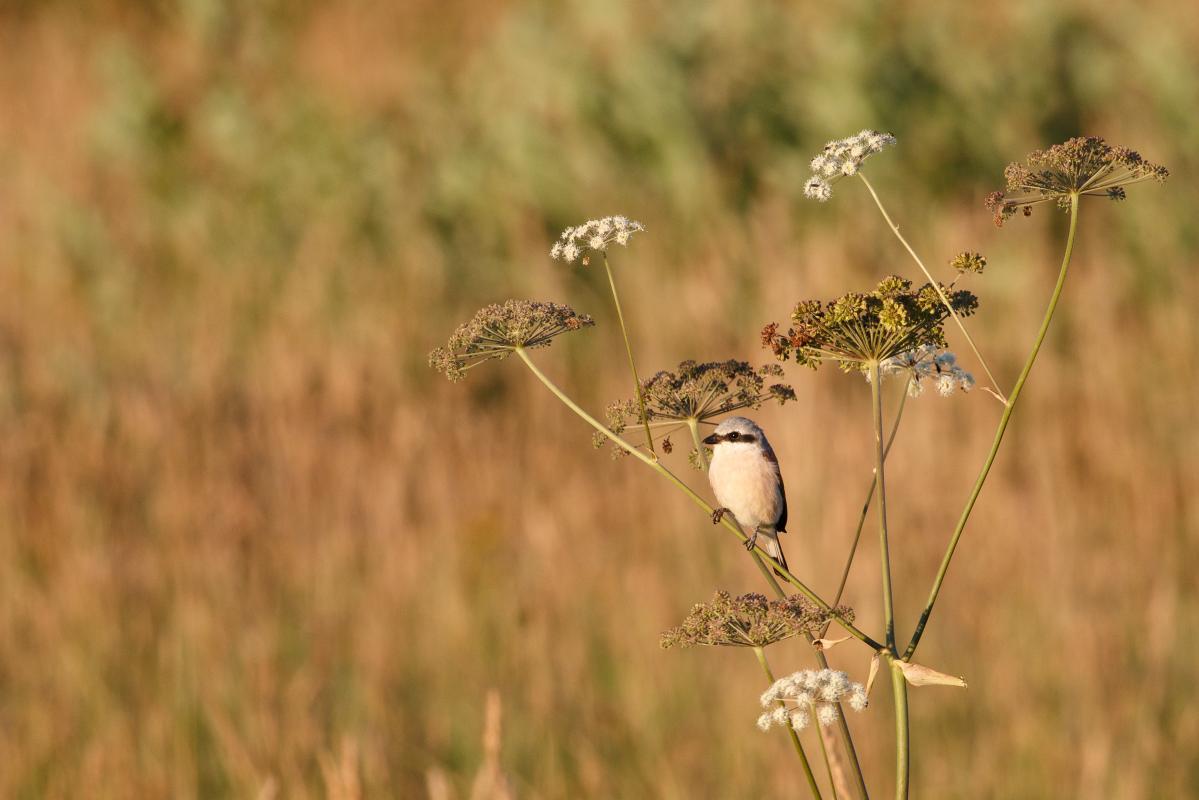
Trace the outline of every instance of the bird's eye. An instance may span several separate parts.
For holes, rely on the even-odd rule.
[[[737,441],[740,437],[740,433],[735,431],[728,434],[727,439],[731,441]]]

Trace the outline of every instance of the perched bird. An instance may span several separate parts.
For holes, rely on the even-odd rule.
[[[742,417],[725,419],[704,442],[714,448],[708,472],[710,483],[720,507],[713,513],[713,523],[719,523],[725,513],[731,513],[748,534],[747,549],[753,549],[760,534],[766,541],[762,548],[783,567],[788,568],[777,536],[786,530],[788,512],[784,487],[777,458],[762,430],[752,420]]]

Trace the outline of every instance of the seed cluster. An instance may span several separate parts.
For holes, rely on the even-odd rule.
[[[1019,211],[1029,217],[1033,205],[1052,202],[1062,208],[1069,208],[1072,196],[1103,196],[1115,200],[1125,200],[1125,186],[1148,180],[1164,181],[1169,174],[1166,168],[1146,160],[1138,153],[1127,148],[1110,146],[1100,137],[1076,137],[1044,150],[1032,151],[1024,163],[1011,163],[1005,170],[1006,188],[988,195],[986,207],[992,211],[997,227]]]
[[[446,346],[434,349],[429,355],[429,364],[453,381],[461,380],[469,369],[490,360],[507,358],[516,348],[530,348],[547,347],[558,335],[595,325],[591,317],[579,314],[568,306],[551,302],[513,299],[500,304],[489,305],[479,310],[471,320],[459,326],[450,337]]]
[[[791,317],[793,324],[784,335],[779,332],[779,323],[770,323],[762,329],[763,346],[770,349],[781,361],[793,356],[798,363],[814,367],[824,360],[837,361],[843,369],[864,371],[868,363],[881,362],[922,345],[945,346],[943,323],[950,314],[932,283],[913,289],[911,280],[889,275],[869,293],[852,292],[827,302],[811,300],[798,303]],[[968,316],[976,310],[978,301],[972,293],[943,286],[941,289],[958,315]]]
[[[807,631],[817,633],[830,620],[830,615],[802,596],[793,596],[779,600],[768,600],[764,595],[753,593],[733,597],[724,591],[716,593],[711,603],[696,604],[680,626],[664,632],[661,637],[662,648],[700,646],[764,647]],[[838,615],[847,620],[853,620],[853,612],[844,606],[836,609]]]
[[[691,420],[702,423],[741,409],[757,408],[772,398],[782,404],[797,397],[789,385],[778,383],[767,385],[767,377],[782,377],[783,371],[778,364],[769,364],[756,369],[745,361],[700,362],[685,360],[673,371],[661,371],[641,383],[646,405],[646,414],[652,427],[666,429],[668,433]],[[626,399],[611,404],[607,410],[607,424],[615,433],[621,433],[631,425],[640,424],[640,412],[636,400]],[[604,445],[605,437],[598,435],[594,439],[597,447]]]

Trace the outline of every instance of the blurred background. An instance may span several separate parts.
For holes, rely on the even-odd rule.
[[[969,680],[969,690],[914,689],[914,797],[1179,797],[1199,795],[1199,590],[1189,568],[1199,554],[1196,273],[1199,16],[1174,0],[963,3],[605,2],[423,0],[237,3],[227,0],[6,0],[0,17],[0,797],[467,797],[483,758],[484,700],[493,688],[504,711],[498,763],[516,797],[790,797],[805,793],[785,737],[753,727],[764,682],[746,651],[661,651],[657,636],[715,590],[763,590],[743,550],[639,464],[590,449],[590,432],[514,361],[488,366],[453,386],[426,367],[427,353],[482,304],[519,296],[561,300],[595,316],[600,325],[535,354],[543,369],[593,411],[630,391],[603,273],[550,261],[547,250],[562,228],[602,214],[626,213],[649,228],[612,257],[643,375],[688,358],[766,360],[757,332],[802,298],[830,296],[915,270],[857,182],[842,182],[827,205],[802,199],[807,162],[825,141],[871,127],[894,132],[900,144],[867,165],[871,178],[915,247],[948,280],[947,259],[966,248],[988,255],[973,332],[1006,387],[1013,383],[1055,277],[1066,217],[1048,208],[996,230],[981,203],[1011,159],[1076,134],[1103,135],[1171,168],[1171,181],[1131,188],[1127,203],[1088,202],[1065,300],[946,584],[919,660]],[[824,595],[834,591],[872,465],[869,393],[857,377],[787,367],[799,402],[756,412],[780,455],[793,515],[787,553],[796,571]],[[981,392],[911,401],[888,470],[900,637],[907,637],[998,419],[998,403]],[[891,708],[877,686],[874,705],[851,721],[871,784],[884,796],[892,775]],[[880,631],[876,539],[871,528],[846,593],[865,631]],[[850,642],[829,653],[834,665],[863,680],[869,653]],[[792,641],[770,651],[776,672],[811,666],[806,647]],[[680,446],[669,463],[707,495]],[[950,329],[964,366],[982,374]]]

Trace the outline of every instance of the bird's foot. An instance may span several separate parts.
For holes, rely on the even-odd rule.
[[[731,513],[729,509],[724,507],[716,508],[712,513],[711,518],[714,525],[720,523],[726,513]]]
[[[758,539],[759,532],[756,528],[751,536],[746,540],[745,545],[747,551],[752,551],[756,546],[757,539]]]

